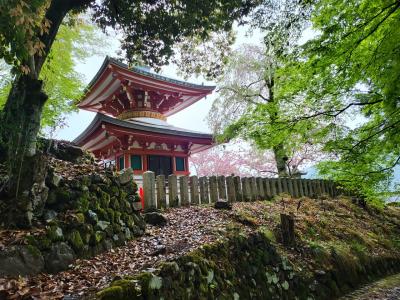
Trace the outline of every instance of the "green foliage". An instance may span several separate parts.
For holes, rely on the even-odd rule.
[[[279,74],[286,83],[279,92],[285,97],[302,96],[304,100],[298,111],[302,117],[294,116],[289,124],[299,124],[312,119],[319,119],[324,126],[315,130],[314,134],[326,137],[325,151],[335,154],[338,160],[321,163],[319,169],[322,175],[333,178],[352,190],[358,190],[370,200],[377,199],[389,190],[394,168],[400,161],[400,134],[399,82],[400,73],[399,50],[396,44],[400,37],[400,5],[398,1],[381,0],[372,2],[368,1],[321,0],[316,2],[312,16],[312,24],[317,36],[305,44],[301,51],[293,53],[291,62]]]
[[[259,1],[233,0],[203,1],[193,1],[189,0],[179,1],[139,1],[123,0],[117,2],[105,1],[100,4],[92,4],[93,18],[98,25],[104,29],[108,26],[118,29],[123,29],[122,47],[129,62],[134,63],[139,59],[152,66],[165,65],[174,53],[174,45],[194,36],[202,40],[208,40],[213,32],[231,30],[234,21],[239,20],[248,14]]]
[[[174,56],[173,61],[177,66],[180,74],[186,78],[193,75],[202,75],[207,79],[212,80],[222,75],[225,65],[227,64],[232,53],[231,47],[235,41],[235,35],[233,31],[223,31],[221,32],[213,33],[205,40],[204,40],[197,36],[191,38],[187,38],[178,44],[177,48],[179,52],[179,56]]]
[[[77,64],[83,62],[89,57],[95,54],[102,54],[101,49],[106,47],[95,27],[80,17],[70,17],[66,23],[60,27],[58,34],[40,74],[40,79],[44,81],[44,90],[49,97],[45,105],[41,121],[42,128],[50,127],[51,128],[61,127],[63,124],[64,115],[77,109],[73,102],[81,97],[85,86],[85,81],[82,74],[76,71]],[[4,76],[0,85],[0,107],[4,106],[10,90],[13,77],[11,73],[11,67],[3,63],[0,67],[0,73],[3,68]]]
[[[310,155],[318,152],[314,145],[316,138],[311,129],[316,128],[318,124],[313,120],[304,121],[300,124],[293,123],[288,126],[288,121],[295,116],[300,116],[299,104],[300,100],[298,95],[288,96],[279,92],[285,83],[283,77],[279,75],[278,71],[285,63],[288,57],[294,50],[305,24],[310,9],[301,3],[283,0],[275,0],[271,1],[264,1],[252,14],[251,26],[260,29],[265,35],[265,45],[262,47],[254,45],[246,45],[233,52],[225,66],[223,74],[218,78],[219,96],[215,101],[209,115],[209,122],[219,142],[224,142],[237,137],[250,141],[258,148],[264,150],[271,150],[274,154],[279,176],[291,176],[298,172],[298,165],[305,160],[305,154],[310,161]]]
[[[44,50],[44,45],[39,38],[37,33],[42,34],[48,31],[49,23],[44,17],[49,1],[47,0],[34,0],[30,1],[16,0],[0,0],[0,59],[4,59],[8,64],[16,66],[24,73],[28,72],[28,66],[21,63],[28,60],[31,55],[41,54]]]

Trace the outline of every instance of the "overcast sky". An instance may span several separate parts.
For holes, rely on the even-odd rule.
[[[210,132],[210,130],[205,119],[211,107],[213,101],[217,95],[215,92],[196,103],[168,118],[168,122],[173,125],[191,130]],[[68,115],[66,119],[66,127],[59,129],[55,132],[54,138],[66,140],[72,140],[80,134],[90,123],[94,117],[96,113],[80,110],[79,112]],[[93,56],[84,63],[77,66],[77,71],[85,75],[85,84],[88,84],[102,65],[104,58],[103,56]],[[245,43],[250,43],[259,44],[262,37],[260,33],[256,32],[249,36],[243,27],[237,30],[237,39],[234,47],[236,48]],[[106,53],[111,56],[115,56],[119,46],[118,39],[108,36],[110,46]],[[169,77],[178,78],[176,65],[171,65],[163,68],[161,74]],[[200,84],[214,84],[201,78],[189,78],[189,82]]]

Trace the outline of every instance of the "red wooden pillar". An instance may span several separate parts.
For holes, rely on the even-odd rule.
[[[124,160],[125,168],[129,168],[130,166],[130,157],[129,153],[124,152]]]
[[[176,157],[174,156],[172,156],[172,173],[175,174],[176,174]]]
[[[147,161],[147,155],[142,155],[142,161],[143,167],[143,171],[147,171],[148,170]]]
[[[186,156],[185,159],[185,171],[189,173],[191,173],[189,171],[189,167],[188,156]]]

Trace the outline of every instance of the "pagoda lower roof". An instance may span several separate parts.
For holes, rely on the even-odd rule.
[[[185,142],[196,144],[196,151],[192,151],[192,153],[198,152],[204,150],[213,146],[213,137],[211,134],[194,131],[189,130],[173,126],[165,122],[155,119],[153,123],[151,120],[137,120],[133,119],[127,120],[121,120],[98,113],[89,125],[78,137],[73,140],[73,143],[87,150],[91,150],[89,146],[85,146],[92,143],[92,141],[102,135],[103,139],[107,139],[105,132],[109,131],[112,132],[115,138],[115,132],[121,135],[132,136],[134,140],[138,135],[142,139],[149,141],[155,138],[167,138],[172,141]]]

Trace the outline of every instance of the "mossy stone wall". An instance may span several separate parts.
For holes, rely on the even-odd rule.
[[[333,250],[320,262],[312,254],[313,267],[302,269],[292,264],[282,255],[271,241],[269,236],[262,232],[247,236],[239,233],[230,237],[227,241],[212,245],[207,245],[202,248],[171,262],[163,262],[154,272],[146,272],[120,280],[114,281],[110,287],[99,292],[97,296],[100,300],[149,299],[332,299],[356,287],[361,283],[371,280],[375,276],[379,276],[398,271],[400,266],[398,257],[383,257],[375,259],[366,256],[349,258],[348,253],[341,253]]]
[[[126,241],[142,235],[145,229],[145,222],[135,204],[140,201],[137,191],[137,186],[133,179],[133,172],[130,168],[118,173],[111,172],[95,173],[69,178],[59,178],[55,181],[52,177],[56,175],[49,172],[47,183],[49,188],[49,195],[48,200],[40,213],[36,217],[38,227],[43,229],[42,233],[25,236],[28,250],[38,253],[41,265],[39,268],[27,266],[25,269],[23,260],[19,269],[12,268],[13,258],[8,259],[6,254],[0,257],[0,262],[4,267],[0,266],[0,275],[27,275],[43,271],[56,272],[63,270],[78,257],[87,258],[117,246],[123,245]],[[20,252],[25,250],[26,246],[10,248],[10,254],[15,253],[17,260]],[[44,258],[45,264],[41,263]]]

